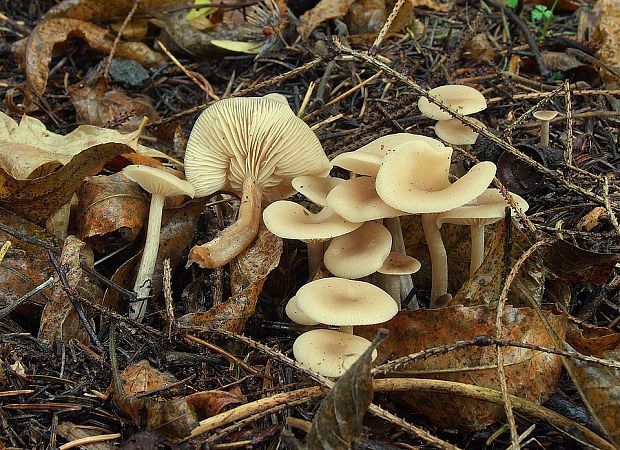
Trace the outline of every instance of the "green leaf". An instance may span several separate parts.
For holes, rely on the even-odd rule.
[[[534,21],[541,21],[546,16],[547,12],[549,12],[546,6],[542,5],[536,5],[532,11],[531,12],[531,19]]]
[[[209,0],[194,0],[194,6],[206,6],[206,7],[191,9],[186,16],[185,19],[189,21],[196,19],[205,15],[211,14],[216,8],[210,6],[212,2]]]
[[[518,0],[508,0],[507,5],[509,8],[514,9],[516,8],[518,4]]]
[[[338,380],[322,402],[315,416],[308,434],[307,449],[312,450],[328,449],[333,450],[348,450],[356,447],[360,437],[363,417],[373,398],[372,376],[371,371],[372,356],[376,348],[387,336],[387,330],[381,328],[368,348],[357,360]]]

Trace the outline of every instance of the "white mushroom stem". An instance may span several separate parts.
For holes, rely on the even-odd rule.
[[[406,252],[400,219],[398,216],[393,218],[384,218],[383,222],[385,227],[389,230],[392,236],[392,251],[406,255]],[[400,295],[395,299],[400,311],[401,307],[401,301],[407,297],[413,288],[413,283],[411,275],[395,276],[390,275],[386,281],[390,284],[397,282]],[[413,300],[412,301],[409,306],[410,309],[418,309],[417,301]]]
[[[189,262],[195,262],[205,268],[218,268],[224,266],[239,254],[255,239],[260,225],[261,209],[261,191],[253,177],[246,177],[243,183],[241,202],[239,209],[237,221],[225,229],[213,240],[205,244],[193,248],[190,252]]]
[[[448,276],[447,255],[439,229],[436,222],[438,213],[421,214],[424,234],[430,254],[432,270],[432,283],[430,308],[436,307],[436,303],[437,299],[447,293],[448,281]]]
[[[323,260],[324,251],[324,247],[323,240],[307,240],[308,265],[309,276],[310,280],[315,274],[319,268]]]
[[[470,268],[470,276],[473,276],[482,264],[485,254],[485,246],[484,225],[470,225],[471,233],[471,245]]]
[[[129,305],[129,317],[140,322],[144,318],[147,307],[148,297],[150,296],[152,284],[152,277],[156,263],[159,246],[162,214],[165,196],[162,194],[152,194],[145,243],[141,260],[134,286],[134,291],[138,299]]]
[[[352,335],[353,333],[353,326],[340,326],[339,329],[339,331],[343,333]]]
[[[540,134],[540,144],[546,146],[548,146],[550,141],[550,121],[548,120],[540,120],[541,127]]]

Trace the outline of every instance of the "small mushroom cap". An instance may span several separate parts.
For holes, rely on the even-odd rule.
[[[347,220],[353,222],[363,222],[383,218],[397,217],[407,213],[394,208],[389,205],[379,197],[375,188],[375,179],[371,177],[357,177],[345,181],[331,190],[327,197],[327,205],[338,214]]]
[[[332,160],[332,165],[340,167],[360,175],[365,175],[375,177],[385,154],[396,146],[405,142],[416,140],[423,140],[430,144],[444,147],[443,143],[435,139],[421,135],[406,133],[396,133],[381,137],[352,152],[344,153],[337,156]]]
[[[187,181],[178,178],[173,174],[162,169],[144,165],[129,165],[122,170],[123,175],[127,178],[139,184],[145,190],[152,194],[162,194],[167,197],[181,195],[186,195],[193,198],[195,194],[194,186]]]
[[[398,312],[398,307],[392,297],[380,288],[369,283],[341,278],[331,277],[313,281],[300,288],[296,294],[299,308],[310,318],[324,324],[342,326],[368,325],[385,322],[393,317]]]
[[[533,113],[533,115],[537,120],[546,121],[550,121],[557,117],[559,113],[558,111],[546,110],[541,110]]]
[[[330,243],[324,255],[324,263],[327,269],[335,276],[350,279],[358,279],[376,272],[381,266],[390,253],[392,242],[392,237],[388,229],[381,224],[374,222],[366,222],[359,228],[347,234],[334,238]]]
[[[449,144],[458,145],[473,145],[476,141],[479,134],[469,127],[457,119],[450,119],[448,120],[442,120],[437,122],[435,126],[435,132],[438,137]],[[469,120],[473,120],[479,126],[484,127],[483,123],[473,118]]]
[[[440,226],[444,223],[475,226],[482,226],[494,223],[502,219],[505,214],[505,208],[509,205],[498,189],[490,188],[471,202],[452,210],[441,213],[437,217],[437,225]],[[509,193],[516,204],[524,213],[530,207],[525,200],[517,194]]]
[[[196,195],[200,197],[209,195],[219,190],[241,191],[244,179],[253,176],[261,190],[267,191],[286,183],[290,189],[290,179],[302,175],[326,175],[331,167],[321,145],[313,131],[300,119],[295,116],[289,107],[277,99],[261,97],[248,98],[231,98],[218,101],[204,110],[195,123],[188,141],[185,157],[185,167],[187,178],[196,188]]]
[[[445,85],[430,90],[429,94],[458,112],[464,115],[472,114],[486,109],[487,105],[485,98],[479,91],[471,87],[463,85]],[[447,120],[453,118],[450,114],[434,104],[429,102],[425,97],[421,97],[418,101],[418,107],[424,116],[436,120]]]
[[[297,361],[302,365],[315,372],[328,377],[340,377],[352,365],[371,344],[368,340],[362,337],[331,330],[319,329],[305,332],[297,338],[293,345],[293,353]],[[376,359],[377,353],[376,349],[372,355],[372,359]]]
[[[304,325],[315,325],[319,323],[310,318],[304,313],[301,310],[298,305],[297,298],[298,297],[294,296],[286,303],[285,312],[288,318],[292,321],[299,324]]]
[[[324,177],[308,175],[302,176],[293,178],[292,185],[295,190],[303,195],[316,204],[322,206],[327,206],[327,196],[332,189],[346,180],[334,177]]]
[[[466,174],[451,185],[448,177],[452,150],[449,146],[442,149],[434,148],[425,142],[417,141],[415,146],[407,145],[410,143],[401,144],[387,154],[378,173],[376,181],[376,189],[378,194],[388,205],[410,213],[426,213],[441,212],[456,208],[472,200],[484,192],[495,175],[496,167],[492,162],[482,162],[476,165]]]
[[[299,204],[289,201],[282,200],[273,203],[266,207],[263,212],[263,220],[267,228],[274,234],[282,238],[304,240],[324,240],[345,234],[358,228],[361,224],[347,221],[328,208],[324,208],[317,214],[313,214]]]
[[[421,264],[419,260],[410,256],[397,252],[391,252],[377,272],[389,275],[407,275],[415,273],[421,268]]]

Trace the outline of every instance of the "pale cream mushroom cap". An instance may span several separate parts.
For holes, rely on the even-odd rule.
[[[396,252],[391,252],[377,272],[389,275],[407,275],[415,273],[421,268],[421,264],[419,260],[410,256]]]
[[[278,102],[290,108],[290,107],[289,103],[287,99],[284,95],[277,93],[268,93],[270,94],[266,94],[263,98],[270,99]]]
[[[437,136],[444,141],[450,144],[457,145],[473,145],[477,140],[479,133],[476,132],[471,128],[464,124],[459,119],[449,119],[447,120],[442,120],[437,122],[434,129]],[[479,126],[484,127],[484,124],[476,119],[470,118],[473,121]]]
[[[548,110],[541,110],[533,113],[533,117],[537,119],[537,120],[546,121],[550,121],[557,117],[559,113],[558,111]]]
[[[362,337],[331,330],[319,329],[305,332],[297,338],[293,345],[293,353],[297,361],[302,365],[315,372],[327,377],[340,377],[352,365],[371,344],[368,340]],[[372,355],[372,359],[376,359],[377,353],[376,349]]]
[[[327,205],[339,215],[351,222],[363,222],[383,218],[397,217],[407,213],[390,206],[379,197],[375,188],[375,179],[371,177],[357,177],[345,181],[331,190],[327,197]]]
[[[288,106],[272,98],[252,97],[248,98],[231,98],[218,101],[203,111],[194,125],[188,141],[185,157],[185,169],[187,178],[195,187],[197,197],[207,196],[219,190],[241,191],[244,180],[248,177],[255,179],[260,190],[264,191],[284,183],[290,187],[290,180],[297,176],[309,174],[322,175],[329,171],[330,165],[322,147],[313,131],[300,119],[296,117]]]
[[[293,188],[314,203],[321,206],[327,206],[327,196],[332,189],[346,180],[334,177],[326,177],[309,175],[305,175],[293,178],[292,183]]]
[[[294,296],[286,303],[285,312],[288,318],[292,321],[299,324],[304,325],[315,325],[319,323],[313,320],[304,313],[301,310],[298,305],[297,298],[298,297]]]
[[[445,85],[430,90],[429,94],[461,114],[466,115],[472,114],[486,109],[487,105],[485,98],[479,91],[471,87],[463,85]],[[418,101],[418,106],[423,115],[434,120],[447,120],[453,118],[450,114],[428,100],[424,97],[420,97]]]
[[[441,213],[437,216],[437,224],[439,227],[444,223],[480,226],[491,224],[501,220],[505,215],[505,209],[509,204],[498,189],[490,188],[471,202],[452,210]],[[516,204],[524,213],[529,207],[528,203],[520,196],[513,193],[509,193]]]
[[[145,190],[152,194],[162,194],[167,197],[181,195],[186,195],[193,198],[195,194],[194,186],[187,181],[180,179],[171,173],[165,170],[145,165],[129,165],[122,170],[122,174],[127,178],[139,184]]]
[[[449,146],[439,149],[423,142],[416,142],[416,146],[411,146],[407,143],[398,146],[387,154],[378,173],[376,181],[376,190],[381,199],[390,206],[413,214],[418,213],[426,213],[441,212],[456,208],[474,199],[485,191],[495,175],[496,167],[492,162],[482,162],[474,166],[469,172],[452,184],[448,179],[452,150]]]
[[[384,322],[392,318],[398,312],[398,306],[392,297],[381,289],[367,282],[332,277],[316,280],[308,283],[299,289],[296,295],[299,308],[310,318],[324,324],[340,326],[371,325]]]
[[[358,228],[361,224],[347,221],[328,208],[323,208],[319,213],[315,214],[310,212],[302,206],[291,201],[281,200],[268,205],[263,212],[263,220],[267,228],[274,234],[282,238],[304,240],[321,240],[328,239],[345,234]]]
[[[341,154],[335,157],[332,161],[332,165],[343,168],[359,175],[376,176],[383,158],[388,151],[396,146],[405,142],[416,140],[422,140],[432,145],[443,147],[443,143],[436,139],[421,135],[406,133],[396,133],[380,137],[358,149],[354,151]]]
[[[378,222],[366,222],[359,228],[351,232],[333,239],[324,254],[324,265],[334,276],[350,279],[358,279],[376,272],[381,266],[390,253],[392,242],[392,237],[388,229]]]

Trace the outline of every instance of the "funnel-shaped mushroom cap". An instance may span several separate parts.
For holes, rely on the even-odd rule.
[[[449,107],[464,115],[472,114],[486,109],[487,105],[485,98],[479,91],[471,87],[463,85],[445,85],[430,90],[429,94]],[[423,115],[434,120],[447,120],[453,118],[450,114],[434,104],[429,102],[425,97],[421,97],[418,101],[418,106]]]
[[[537,119],[543,121],[550,121],[557,117],[559,113],[558,111],[548,110],[540,110],[542,111],[537,111],[533,113],[533,116]]]
[[[385,322],[393,317],[398,312],[398,306],[391,296],[381,289],[369,283],[358,281],[332,277],[313,281],[300,288],[296,295],[299,307],[307,316],[320,323],[341,326],[368,325]]]
[[[297,298],[298,297],[294,296],[286,303],[285,312],[288,318],[292,321],[299,324],[304,325],[315,325],[319,323],[311,319],[306,314],[302,312],[298,305]]]
[[[338,214],[347,220],[353,222],[363,222],[383,218],[397,217],[407,213],[390,206],[379,197],[375,188],[375,179],[370,177],[358,177],[347,180],[331,190],[327,197],[327,205]]]
[[[303,195],[316,204],[322,206],[327,206],[327,196],[332,189],[346,180],[334,177],[327,177],[308,175],[296,177],[292,181],[292,185],[295,190]]]
[[[423,142],[416,142],[415,148],[406,143],[398,146],[385,157],[376,179],[376,189],[378,194],[388,205],[410,213],[429,213],[446,211],[465,204],[484,192],[494,177],[496,168],[492,162],[483,162],[476,165],[466,174],[454,183],[450,183],[448,177],[452,150],[449,146],[442,149],[435,148]]]
[[[350,279],[358,279],[376,272],[381,266],[390,253],[392,242],[392,237],[388,229],[381,224],[373,222],[366,222],[359,228],[347,234],[334,238],[330,243],[324,255],[324,265],[334,276]]]
[[[442,120],[437,122],[435,126],[435,132],[438,137],[449,144],[458,145],[473,145],[476,141],[478,137],[478,133],[457,119],[450,119],[448,120]],[[473,120],[479,126],[484,127],[483,123],[473,118],[469,120]]]
[[[337,156],[332,160],[332,165],[340,167],[360,175],[365,175],[375,177],[378,171],[383,158],[388,151],[405,142],[416,140],[422,140],[432,145],[443,147],[443,143],[435,139],[421,135],[406,133],[397,133],[380,137],[358,149],[352,152],[344,153]]]
[[[179,179],[173,174],[162,169],[144,165],[129,165],[123,169],[122,173],[127,178],[139,184],[145,190],[152,194],[162,194],[166,197],[180,195],[186,195],[193,198],[195,194],[194,186],[187,181]]]
[[[421,267],[420,261],[410,256],[396,252],[391,252],[377,272],[389,275],[406,275],[416,273]]]
[[[459,225],[481,226],[494,223],[501,219],[505,216],[505,208],[509,205],[498,189],[487,189],[486,191],[471,202],[449,211],[439,214],[437,218],[437,225],[440,226],[444,223],[461,224]],[[513,193],[509,193],[516,204],[524,213],[530,207],[523,198]]]
[[[321,175],[329,172],[330,164],[314,132],[285,105],[278,100],[264,98],[232,98],[219,101],[204,110],[196,122],[189,137],[185,158],[185,167],[187,178],[195,187],[197,196],[207,196],[219,190],[241,191],[244,179],[253,177],[261,190],[270,189],[297,176],[309,174]]]
[[[328,208],[324,208],[317,215],[310,212],[302,206],[294,202],[281,200],[268,205],[263,212],[263,220],[266,226],[271,232],[277,236],[288,239],[309,240],[321,240],[328,239],[345,234],[361,226],[361,223],[352,223],[347,221]]]
[[[302,365],[315,372],[327,377],[340,377],[352,365],[371,344],[368,340],[362,337],[331,330],[320,329],[309,331],[299,336],[293,344],[293,353],[297,361]],[[372,355],[372,359],[376,359],[377,353],[376,349]]]

